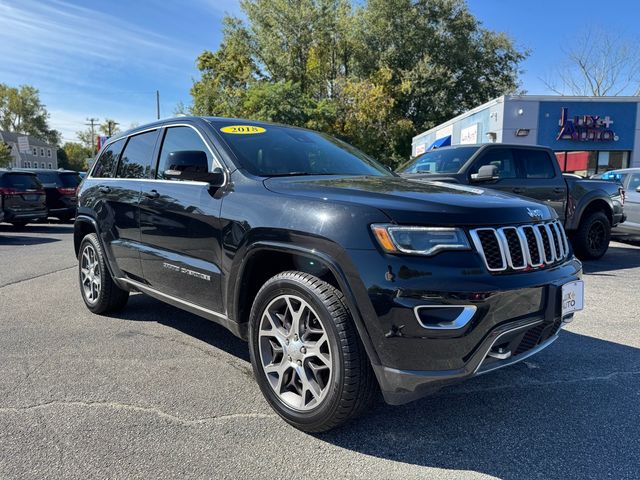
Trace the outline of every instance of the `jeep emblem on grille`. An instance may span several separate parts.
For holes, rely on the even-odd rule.
[[[527,208],[527,212],[528,214],[532,219],[537,221],[542,220],[543,216],[543,214],[542,210],[538,209]]]

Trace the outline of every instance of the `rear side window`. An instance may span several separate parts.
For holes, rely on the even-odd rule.
[[[99,178],[107,178],[112,177],[118,158],[124,144],[125,139],[121,139],[114,142],[107,147],[102,153],[98,159],[91,175],[92,177]]]
[[[148,132],[130,137],[121,156],[118,166],[117,178],[148,178],[153,161],[153,154],[157,136],[157,130]]]
[[[510,179],[517,178],[515,163],[512,150],[508,148],[493,148],[483,154],[479,160],[475,162],[471,170],[471,174],[477,174],[481,166],[492,165],[497,166],[498,172],[499,179]]]
[[[627,189],[628,191],[633,192],[635,193],[637,188],[640,187],[640,174],[633,174],[630,179],[629,182]]]
[[[76,173],[61,173],[58,175],[59,179],[59,183],[61,187],[70,188],[76,188],[80,184],[81,180],[80,176]]]
[[[555,177],[555,170],[552,163],[552,159],[546,151],[538,150],[524,150],[516,149],[515,151],[516,157],[519,163],[522,174],[522,178],[533,179],[549,179]]]
[[[0,183],[3,187],[14,188],[18,190],[38,190],[42,188],[42,184],[38,180],[35,175],[14,173],[5,174],[1,179]]]
[[[163,142],[160,155],[160,159],[158,169],[157,178],[161,179],[165,179],[164,172],[176,168],[171,166],[171,154],[180,151],[201,151],[206,154],[208,161],[209,169],[211,169],[212,163],[212,157],[208,149],[196,131],[189,127],[172,127],[167,129]]]

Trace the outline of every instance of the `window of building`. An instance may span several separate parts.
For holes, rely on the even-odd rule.
[[[116,141],[106,147],[96,162],[96,164],[91,174],[92,177],[101,178],[107,178],[112,176],[120,154],[125,141],[125,139]]]
[[[52,163],[49,163],[48,166],[49,169],[52,169]]]
[[[35,147],[33,147],[33,155],[36,156],[37,156],[37,148]]]
[[[153,154],[158,132],[159,131],[155,130],[130,137],[121,156],[118,166],[117,173],[117,178],[148,178],[153,161]]]
[[[157,178],[164,179],[164,171],[177,168],[172,164],[172,153],[180,151],[200,151],[204,152],[207,158],[209,168],[211,168],[212,162],[212,157],[206,146],[196,131],[189,127],[172,127],[167,129],[163,142],[160,156],[160,160],[157,174]]]
[[[45,156],[45,152],[44,148],[40,148],[40,156],[44,157]]]
[[[47,149],[47,157],[51,158],[52,157],[52,153],[51,149]]]
[[[586,177],[615,169],[627,168],[629,165],[629,151],[563,151],[555,153],[562,171],[575,174]]]
[[[45,168],[45,163],[43,162],[41,162],[41,168]]]

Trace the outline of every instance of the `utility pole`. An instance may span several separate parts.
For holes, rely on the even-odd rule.
[[[112,120],[108,120],[107,122],[108,136],[110,137],[113,135],[113,131],[118,124],[119,126],[119,123]]]
[[[93,118],[89,118],[85,119],[90,123],[86,123],[85,125],[90,126],[91,132],[91,145],[92,155],[96,154],[95,132],[95,128],[99,120],[100,119],[96,118],[91,117]]]
[[[156,90],[156,98],[157,116],[158,121],[160,118],[160,97],[159,90]]]

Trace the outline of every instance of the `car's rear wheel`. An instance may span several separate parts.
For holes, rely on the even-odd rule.
[[[92,233],[83,238],[80,246],[78,259],[79,263],[79,280],[82,297],[87,307],[94,313],[106,313],[119,311],[127,304],[129,292],[118,287],[113,280],[107,267],[104,252],[96,234]]]
[[[341,293],[329,284],[309,274],[290,271],[276,275],[266,282],[257,295],[252,308],[250,320],[250,349],[252,365],[259,385],[266,399],[278,414],[295,427],[308,432],[326,431],[342,424],[361,413],[370,404],[376,389],[376,381],[367,357]]]
[[[611,226],[607,215],[601,211],[595,211],[586,215],[582,220],[579,227],[572,236],[572,243],[577,257],[584,260],[600,259],[608,250],[611,234]]]

